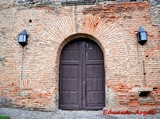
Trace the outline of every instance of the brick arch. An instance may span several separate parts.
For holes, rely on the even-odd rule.
[[[117,39],[117,37],[121,37],[128,32],[124,29],[122,28],[120,24],[114,21],[112,21],[108,22],[107,19],[104,19],[98,16],[99,15],[85,14],[87,15],[83,15],[79,16],[81,20],[79,21],[73,22],[76,20],[69,16],[64,16],[59,19],[57,19],[51,23],[48,24],[49,27],[47,29],[44,25],[45,31],[41,29],[39,33],[42,34],[41,39],[42,39],[46,40],[46,37],[48,42],[56,43],[58,47],[61,47],[61,43],[62,45],[65,41],[65,40],[70,38],[74,36],[74,37],[79,35],[82,34],[86,36],[86,37],[92,36],[93,40],[96,39],[95,41],[100,45],[103,50],[105,46],[103,46],[99,44],[106,44],[106,42],[110,42],[112,38],[113,39]],[[88,33],[88,36],[87,35]]]
[[[45,30],[40,31],[42,35],[40,37],[44,42],[48,42],[55,47],[54,52],[54,59],[56,59],[57,60],[53,60],[54,64],[54,75],[53,79],[55,83],[55,88],[52,90],[55,92],[53,96],[53,102],[55,102],[56,108],[57,110],[58,108],[59,95],[58,91],[59,73],[59,71],[60,55],[63,47],[70,41],[75,39],[76,38],[81,37],[85,37],[96,42],[101,48],[103,52],[104,56],[105,77],[105,89],[105,96],[106,94],[105,101],[107,106],[112,105],[112,106],[117,104],[115,103],[114,102],[114,95],[112,95],[108,92],[110,84],[109,83],[109,79],[113,79],[116,77],[113,75],[117,75],[116,72],[112,72],[112,74],[108,73],[113,69],[111,69],[113,65],[117,71],[121,70],[119,65],[119,68],[116,68],[116,66],[117,65],[113,64],[114,59],[118,65],[117,61],[118,62],[120,62],[125,65],[125,59],[122,63],[120,59],[117,60],[116,54],[117,48],[117,47],[121,48],[125,48],[121,50],[126,50],[126,40],[128,40],[126,36],[129,36],[130,33],[124,29],[123,28],[118,22],[114,22],[114,21],[110,22],[98,16],[98,15],[87,14],[81,16],[81,21],[77,22],[72,21],[76,20],[69,16],[66,16],[62,17],[54,22],[50,23],[49,27],[44,26]],[[127,51],[125,54],[121,54],[125,57],[127,56]],[[124,71],[126,76],[128,71]],[[129,38],[134,39],[134,36],[131,37]],[[134,41],[130,41],[128,42],[132,42]]]
[[[57,49],[55,49],[56,55],[57,53],[56,58],[58,58],[62,48],[66,43],[75,38],[81,37],[85,37],[90,39],[96,42],[101,48],[104,54],[106,54],[106,46],[107,48],[109,43],[110,44],[118,41],[114,40],[115,39],[119,38],[124,40],[129,33],[128,33],[117,23],[113,21],[114,22],[108,22],[97,15],[87,14],[81,16],[81,20],[79,24],[81,27],[78,26],[76,22],[74,24],[73,22],[73,18],[69,16],[65,16],[60,19],[57,20],[49,25],[51,27],[47,28],[44,29],[46,29],[45,31],[43,30],[39,33],[42,34],[43,34],[41,38],[42,39],[46,42],[46,40],[52,44],[56,45]],[[77,31],[76,29],[81,29]],[[59,61],[58,59],[55,61]]]
[[[102,51],[104,52],[104,48],[100,41],[98,39],[91,35],[83,33],[76,33],[78,34],[74,34],[70,36],[63,40],[65,41],[61,42],[60,46],[59,44],[58,55],[60,55],[61,52],[64,46],[69,42],[75,39],[80,38],[87,38],[95,42],[100,46]],[[58,56],[58,57],[59,57],[59,56]]]
[[[59,46],[57,53],[57,61],[56,59],[57,63],[56,61],[57,65],[57,71],[55,72],[58,72],[57,74],[58,80],[57,78],[57,83],[59,82],[59,68],[60,60],[60,56],[64,46],[71,41],[76,39],[79,38],[87,38],[92,41],[93,41],[100,46],[100,47],[102,51],[104,56],[104,47],[103,46],[98,39],[91,35],[83,33],[76,33],[78,34],[74,34],[70,36],[65,39],[64,40]],[[56,98],[57,100],[56,104],[57,106],[58,109],[59,102],[58,99],[59,101],[59,93],[58,92]],[[57,84],[57,87],[60,88],[58,86],[60,85]],[[105,66],[105,61],[104,64]],[[104,70],[105,72],[105,67]]]
[[[56,105],[57,110],[58,109],[58,105],[59,95],[58,91],[59,73],[59,67],[60,55],[63,48],[68,42],[75,39],[76,38],[81,37],[85,37],[96,42],[101,48],[103,52],[104,56],[105,77],[106,89],[104,90],[108,90],[108,87],[107,80],[111,78],[108,74],[108,66],[111,61],[108,62],[109,57],[105,55],[108,53],[108,49],[106,48],[111,48],[112,46],[115,48],[118,46],[122,45],[120,44],[126,45],[124,41],[125,40],[127,39],[129,33],[123,29],[122,28],[117,22],[107,22],[103,19],[98,16],[90,15],[92,14],[89,14],[81,16],[82,18],[79,24],[80,24],[81,27],[79,27],[76,24],[77,23],[73,23],[73,19],[69,16],[62,17],[62,18],[52,23],[48,29],[47,27],[45,31],[43,31],[42,39],[46,42],[46,40],[52,44],[56,47],[54,51],[55,55],[55,59],[56,59],[54,64],[55,69],[54,70],[55,77],[54,77],[56,84],[55,83],[56,87],[54,90],[56,92],[53,99]],[[107,93],[109,92],[105,92],[106,98],[105,100],[107,104],[108,103],[112,102],[113,97],[109,99],[107,99],[110,94]],[[117,46],[115,46],[113,45],[117,44]],[[77,28],[79,29],[80,30],[76,30]],[[119,44],[117,43],[122,42]],[[112,100],[110,101],[107,100]]]

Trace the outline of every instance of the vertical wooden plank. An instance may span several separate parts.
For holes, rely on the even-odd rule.
[[[104,91],[105,87],[104,78],[104,65],[103,54],[101,49],[96,43],[92,42],[88,42],[86,48],[86,55],[87,53],[85,63],[86,70],[85,68],[86,76],[85,78],[87,83],[86,92],[86,105],[85,109],[95,110],[102,109],[105,105],[105,96]]]
[[[78,105],[82,105],[79,102],[80,95],[79,94],[80,91],[79,86],[80,75],[79,77],[80,71],[80,54],[79,56],[80,52],[79,42],[70,42],[70,43],[66,45],[63,49],[61,54],[60,69],[60,79],[59,83],[60,89],[60,94],[59,101],[60,99],[59,108],[62,109],[81,109],[79,108],[80,106]]]

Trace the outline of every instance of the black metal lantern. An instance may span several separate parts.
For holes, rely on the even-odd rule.
[[[147,33],[142,26],[140,26],[137,34],[138,43],[141,43],[139,44],[144,45],[147,41]]]
[[[28,36],[26,30],[24,29],[21,33],[19,33],[18,38],[18,42],[21,46],[25,47],[23,46],[27,45],[27,40]]]

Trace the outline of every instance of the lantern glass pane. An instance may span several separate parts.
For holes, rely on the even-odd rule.
[[[142,32],[140,33],[141,39],[142,40],[147,40],[147,36],[146,32]]]
[[[19,42],[25,42],[26,40],[26,35],[19,35]]]
[[[26,35],[23,35],[23,39],[25,43],[26,41]]]

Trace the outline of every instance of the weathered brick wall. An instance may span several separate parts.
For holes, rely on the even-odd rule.
[[[105,91],[106,99],[106,108],[114,110],[127,110],[125,109],[133,110],[137,109],[142,110],[159,109],[160,105],[160,50],[160,34],[157,26],[152,26],[149,5],[147,2],[139,2],[137,3],[127,3],[104,5],[82,6],[60,7],[33,7],[29,8],[20,6],[10,7],[9,8],[0,10],[0,45],[1,43],[0,52],[0,101],[1,105],[5,105],[28,108],[35,108],[49,110],[54,110],[58,109],[58,104],[59,94],[58,90],[59,72],[59,59],[60,53],[63,47],[68,41],[80,36],[88,37],[98,43],[101,47],[104,53],[105,69],[105,79],[106,87]],[[143,46],[137,44],[136,34],[140,26],[143,26],[148,33],[148,42]],[[17,34],[24,29],[26,29],[29,35],[28,44],[24,49],[17,43]],[[151,91],[151,94],[145,99],[139,97],[139,91],[145,91]],[[145,66],[145,79],[143,74],[143,72]]]

